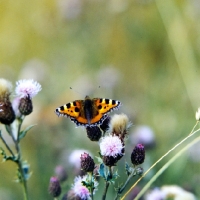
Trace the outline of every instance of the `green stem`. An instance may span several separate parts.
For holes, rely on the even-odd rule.
[[[91,172],[87,173],[89,174],[90,184],[90,189],[91,199],[93,200],[93,196],[94,186],[93,177],[93,173]]]
[[[115,200],[117,200],[119,196],[124,190],[126,186],[134,175],[135,175],[135,167],[133,171],[132,169],[131,175],[130,173],[126,181],[122,187],[121,187],[117,193],[116,198],[115,196]]]
[[[4,139],[0,131],[0,137],[6,147],[11,154],[14,159],[15,156],[14,154]]]
[[[104,191],[102,198],[102,200],[105,200],[106,198],[107,191],[109,186],[109,182],[107,180],[106,183]]]
[[[106,180],[106,183],[104,191],[102,198],[102,200],[105,200],[106,198],[107,191],[110,184],[109,181]],[[112,169],[110,165],[109,168],[109,173],[108,171],[109,180],[112,179]]]
[[[22,184],[24,197],[24,200],[28,200],[29,199],[28,196],[27,183],[24,172],[23,167],[23,162],[21,158],[21,152],[19,143],[16,142],[16,149],[18,153],[18,160],[17,164],[19,169],[20,175],[21,176],[20,179],[22,180],[20,180]]]
[[[19,135],[21,128],[21,127],[24,117],[20,119],[18,119],[17,138],[14,138],[14,134],[12,129],[12,133],[11,136],[15,144],[15,146],[17,153],[18,157],[17,160],[16,164],[17,163],[20,175],[20,181],[22,184],[23,190],[24,200],[28,200],[29,199],[28,196],[27,183],[25,175],[23,168],[23,164],[21,152],[20,146]]]

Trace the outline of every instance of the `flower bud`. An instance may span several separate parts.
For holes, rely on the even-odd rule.
[[[7,125],[11,124],[15,119],[15,114],[14,112],[9,98],[12,91],[12,85],[8,80],[0,78],[0,122]]]
[[[103,163],[107,166],[111,166],[109,167],[114,166],[115,166],[118,160],[118,158],[117,157],[109,156],[103,156]]]
[[[15,114],[13,110],[11,102],[7,99],[6,101],[2,102],[0,102],[0,122],[7,125],[11,124],[15,119]]]
[[[95,164],[93,159],[91,158],[89,154],[85,153],[80,155],[82,156],[80,157],[81,161],[81,168],[86,172],[93,172],[94,168],[95,168]]]
[[[134,165],[138,165],[143,163],[145,158],[145,150],[143,145],[141,144],[137,144],[133,150],[132,154],[131,155],[131,160]]]
[[[54,197],[58,197],[61,193],[61,188],[60,183],[57,177],[52,177],[50,178],[49,189],[49,193]]]
[[[33,108],[32,101],[29,96],[28,97],[22,98],[20,99],[19,108],[20,113],[24,115],[28,115],[32,112]]]
[[[100,137],[101,139],[102,133],[99,127],[97,126],[87,126],[86,129],[87,134],[88,138],[92,141],[99,141]]]
[[[143,169],[142,167],[138,167],[136,170],[136,174],[140,176],[142,175],[144,170]]]

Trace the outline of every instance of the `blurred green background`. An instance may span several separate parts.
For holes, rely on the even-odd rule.
[[[33,99],[34,105],[34,112],[24,120],[24,127],[33,124],[37,124],[21,142],[23,158],[28,161],[31,166],[32,175],[28,183],[30,199],[53,199],[48,193],[49,178],[54,174],[54,168],[58,165],[64,165],[69,175],[67,183],[63,186],[63,192],[67,192],[74,179],[68,159],[71,152],[76,149],[86,149],[96,156],[99,149],[98,143],[90,142],[86,135],[84,128],[75,128],[75,124],[64,118],[58,118],[54,112],[57,107],[76,99],[82,99],[86,96],[119,99],[123,105],[117,113],[126,113],[134,125],[129,134],[134,134],[134,128],[140,125],[147,125],[154,131],[156,144],[155,148],[147,150],[146,162],[143,166],[145,170],[162,155],[190,132],[195,123],[195,113],[200,104],[199,80],[200,68],[200,35],[199,12],[200,4],[199,0],[170,0],[166,1],[154,0],[40,0],[30,1],[20,0],[16,1],[6,0],[0,0],[0,76],[9,80],[14,84],[18,80],[32,78],[41,83],[43,90]],[[168,184],[176,184],[193,192],[196,196],[200,197],[200,160],[198,151],[188,151],[173,164],[153,185],[158,187]],[[0,200],[22,199],[21,187],[13,181],[15,175],[16,167],[13,163],[7,162],[0,165]],[[121,175],[116,185],[124,181],[124,161],[130,162],[130,153],[133,147],[128,139],[125,159],[120,160],[118,171]],[[162,166],[163,162],[140,184],[143,185]],[[108,199],[112,199],[114,191],[112,186],[109,190]],[[96,199],[100,199],[103,183],[96,195]],[[9,141],[4,128],[1,124],[1,129]],[[200,150],[200,143],[195,148]],[[193,156],[192,152],[197,152]]]

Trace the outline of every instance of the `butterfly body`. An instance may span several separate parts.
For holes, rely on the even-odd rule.
[[[85,100],[76,100],[72,102],[66,104],[56,109],[55,113],[59,116],[66,116],[70,118],[77,126],[95,126],[101,124],[107,116],[108,113],[115,109],[118,109],[121,104],[119,101],[110,99],[99,98],[95,98],[91,99],[87,96],[86,95]]]

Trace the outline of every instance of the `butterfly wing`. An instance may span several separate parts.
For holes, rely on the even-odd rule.
[[[56,109],[55,111],[58,116],[64,116],[69,117],[72,121],[78,125],[83,125],[88,123],[87,119],[84,117],[83,110],[83,105],[84,101],[82,100],[78,100],[71,102],[64,105]]]
[[[91,124],[101,124],[105,118],[106,118],[108,113],[116,109],[118,109],[121,104],[118,100],[107,99],[101,98],[94,98],[93,101],[94,111],[94,115],[92,119],[91,120]]]

